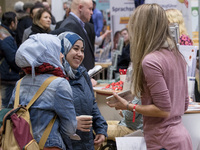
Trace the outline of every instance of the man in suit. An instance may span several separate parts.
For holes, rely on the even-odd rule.
[[[75,33],[82,37],[84,39],[85,43],[85,48],[84,53],[85,57],[83,61],[83,64],[87,71],[93,68],[94,66],[95,59],[94,54],[94,45],[95,44],[91,43],[90,37],[89,37],[91,33],[87,33],[88,29],[86,31],[85,25],[89,28],[91,28],[87,25],[93,13],[92,8],[93,10],[93,4],[92,0],[72,0],[71,7],[71,11],[68,17],[64,20],[60,26],[60,28],[51,32],[53,34],[59,34],[66,31],[70,31]]]

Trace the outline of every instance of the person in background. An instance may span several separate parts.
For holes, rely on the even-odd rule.
[[[85,44],[83,39],[78,35],[74,33],[70,32],[64,32],[58,36],[61,41],[62,47],[61,51],[64,55],[63,65],[66,73],[69,78],[69,82],[72,88],[75,108],[76,112],[77,120],[77,129],[76,133],[81,137],[81,141],[77,141],[71,140],[72,145],[74,150],[94,150],[94,146],[100,146],[104,141],[107,134],[107,124],[100,112],[96,103],[92,86],[89,76],[86,69],[81,64],[84,58],[84,52]],[[79,115],[90,115],[93,117],[92,120],[86,120]]]
[[[66,1],[68,2],[64,2],[63,5],[63,9],[65,12],[63,19],[63,20],[60,21],[56,23],[56,25],[55,30],[59,28],[63,21],[68,17],[71,10],[71,1]]]
[[[33,19],[32,29],[31,27],[32,33],[31,31],[30,35],[40,33],[49,33],[50,31],[51,20],[51,16],[52,16],[50,11],[44,8],[42,8],[38,10]]]
[[[102,31],[102,35],[100,37],[103,35],[105,35],[105,33],[106,35],[105,38],[102,38],[102,41],[100,45],[98,44],[96,45],[99,45],[99,48],[103,48],[107,46],[107,45],[111,43],[111,34],[109,34],[113,31],[109,29],[108,28],[107,24],[108,23],[104,22],[104,26]],[[111,32],[107,34],[106,34],[106,33],[107,32]],[[96,44],[96,39],[95,42]]]
[[[103,43],[106,38],[110,37],[112,31],[110,30],[105,29],[107,30],[103,31],[103,32],[99,37],[95,36],[95,45],[99,46],[98,47],[103,44],[105,43]]]
[[[184,19],[182,14],[181,11],[180,11],[177,9],[167,9],[166,12],[167,17],[169,21],[169,23],[178,23],[179,27],[180,40],[179,44],[182,45],[193,45],[193,43],[189,36],[187,32],[187,30],[185,26]]]
[[[72,90],[65,76],[63,67],[60,61],[61,57],[63,57],[60,52],[61,47],[60,40],[56,36],[45,34],[34,34],[22,44],[17,51],[16,56],[16,61],[17,65],[23,69],[26,74],[23,78],[20,85],[19,102],[20,105],[25,106],[27,105],[46,79],[52,76],[57,76],[57,78],[50,83],[42,94],[35,102],[31,107],[30,111],[30,119],[31,121],[34,139],[39,142],[42,135],[46,127],[55,115],[57,115],[57,117],[47,140],[45,144],[44,150],[65,150],[68,146],[67,140],[67,136],[74,137],[77,125],[76,116],[74,106],[74,101],[72,95]],[[9,108],[13,108],[15,97],[16,88],[15,88],[9,103]]]
[[[21,69],[16,65],[15,60],[15,55],[18,47],[17,47],[15,39],[15,35],[14,31],[16,30],[17,26],[17,18],[16,13],[12,12],[5,12],[2,16],[2,23],[0,27],[0,62],[1,60],[0,67],[1,89],[2,107],[7,107],[9,101],[12,94],[12,92],[15,86],[15,83],[20,79],[20,75],[19,73]]]
[[[42,3],[44,7],[45,8],[51,12],[51,8],[50,4],[46,1],[43,1]],[[56,23],[55,17],[52,15],[51,16],[51,21],[52,25],[55,25]]]
[[[96,36],[99,37],[102,31],[103,27],[103,15],[101,11],[96,8],[96,0],[93,0],[93,13],[92,18],[94,26]]]
[[[68,2],[64,2],[63,5],[63,10],[65,11],[65,15],[64,15],[63,19],[66,19],[68,17],[71,10],[71,1],[66,1]]]
[[[143,128],[144,136],[148,150],[184,150],[182,149],[192,150],[192,144],[190,136],[185,127],[183,126],[181,117],[188,108],[189,100],[187,84],[186,61],[179,51],[173,38],[170,34],[170,30],[168,24],[168,19],[164,9],[160,6],[156,4],[144,4],[137,7],[131,16],[128,25],[131,53],[131,58],[133,65],[132,87],[134,95],[141,98],[142,105],[130,104],[114,92],[114,96],[117,102],[112,104],[108,102],[106,103],[111,107],[115,107],[115,109],[130,110],[135,114],[135,112],[139,113],[143,115]]]
[[[196,56],[197,61],[196,64],[195,79],[195,91],[194,92],[195,96],[195,100],[196,102],[200,102],[200,96],[199,81],[199,49],[197,52],[197,58]]]
[[[32,8],[31,7],[30,14],[32,21],[35,15],[39,9],[43,8],[45,7],[41,4],[43,3],[37,2],[36,2]],[[31,29],[32,27],[32,23],[31,26],[24,30],[23,37],[22,38],[22,42],[23,42],[27,39],[28,39],[29,36],[32,31]]]
[[[24,11],[30,15],[31,11],[31,10],[34,5],[33,3],[28,2],[24,4],[23,9]]]
[[[144,4],[145,0],[134,0],[135,4],[135,8],[136,8],[141,5]]]
[[[17,19],[21,17],[21,14],[22,16],[24,12],[23,5],[24,7],[24,2],[20,1],[17,1],[14,5],[14,11],[16,12],[17,18]]]
[[[33,23],[31,27],[31,31],[29,35],[26,35],[27,38],[31,35],[39,33],[48,33],[50,32],[51,18],[51,12],[48,10],[44,8],[39,8],[35,15],[34,15],[33,19]],[[24,36],[23,39],[24,42],[26,40]]]
[[[74,32],[75,33],[82,37],[85,41],[85,44],[84,59],[82,63],[87,70],[88,71],[94,67],[95,65],[94,46],[91,42],[90,37],[87,32],[86,27],[85,29],[85,24],[88,23],[93,13],[92,11],[93,5],[92,0],[73,0],[71,6],[71,11],[68,17],[64,20],[60,26],[60,28],[51,32],[51,34],[55,34],[58,35],[63,32],[68,31]],[[94,37],[95,39],[95,34]]]
[[[123,37],[124,41],[124,46],[122,52],[123,53],[119,56],[117,66],[117,71],[120,69],[127,69],[129,65],[130,61],[130,45],[129,36],[127,28],[125,28],[121,30],[121,36]]]
[[[0,26],[1,24],[1,18],[2,8],[0,4],[0,6]]]
[[[118,46],[118,42],[121,35],[120,31],[116,31],[114,35],[113,42],[113,49],[116,50]]]
[[[16,31],[16,40],[18,47],[21,45],[22,41],[23,34],[25,29],[31,26],[32,24],[32,19],[30,15],[30,12],[31,8],[35,5],[32,3],[26,3],[23,5],[23,9],[24,11],[20,18],[18,18],[18,23]]]

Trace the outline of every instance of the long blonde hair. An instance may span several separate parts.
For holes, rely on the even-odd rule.
[[[166,9],[166,14],[169,21],[169,23],[178,23],[179,27],[180,36],[184,34],[184,35],[188,35],[187,30],[185,26],[184,19],[182,14],[181,11],[180,11],[176,9],[168,9],[167,11]]]
[[[160,5],[154,4],[144,4],[140,6],[136,8],[136,9],[131,16],[129,20],[128,27],[130,39],[130,54],[133,65],[132,86],[132,92],[138,97],[140,97],[140,93],[143,92],[143,83],[144,77],[142,69],[142,62],[145,56],[153,51],[160,50],[164,44],[165,43],[167,42],[169,46],[167,47],[171,50],[176,51],[178,54],[179,52],[173,39],[170,35],[170,31],[168,25],[168,20],[164,9],[159,6]]]

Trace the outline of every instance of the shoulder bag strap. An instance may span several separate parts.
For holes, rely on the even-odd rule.
[[[43,150],[44,147],[48,137],[51,131],[57,116],[56,114],[51,120],[45,130],[39,142],[39,146],[40,150]]]
[[[31,106],[43,92],[46,88],[54,79],[59,78],[55,76],[51,76],[45,80],[36,93],[26,107],[27,111]]]
[[[26,109],[29,109],[30,107],[37,99],[43,92],[46,88],[54,79],[59,78],[55,76],[51,76],[45,80],[36,93],[26,107]],[[19,104],[19,100],[20,86],[21,82],[23,78],[19,80],[16,88],[15,99],[14,104],[14,108],[17,108]]]
[[[17,108],[19,104],[19,99],[20,85],[23,78],[19,80],[17,85],[15,95],[14,108]]]

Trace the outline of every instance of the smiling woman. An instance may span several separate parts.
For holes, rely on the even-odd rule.
[[[84,51],[83,42],[82,40],[78,40],[73,46],[69,52],[66,56],[66,61],[67,59],[70,65],[73,69],[77,69],[79,67],[83,60],[84,56]]]
[[[81,65],[84,58],[84,53],[85,43],[83,39],[78,35],[72,32],[65,32],[59,35],[60,40],[61,38],[61,43],[62,47],[61,51],[64,55],[63,65],[66,73],[69,78],[69,82],[72,88],[74,103],[75,108],[76,112],[77,125],[77,129],[76,133],[81,137],[81,141],[71,140],[72,145],[74,150],[75,149],[94,150],[94,145],[100,146],[105,139],[107,128],[107,124],[100,112],[95,101],[94,94],[90,78],[87,72],[86,68]],[[94,118],[89,119],[89,121],[87,117],[81,117],[81,115],[90,115]],[[93,137],[93,129],[96,134],[95,139]]]

